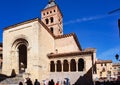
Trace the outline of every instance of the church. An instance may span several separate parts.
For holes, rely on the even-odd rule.
[[[53,79],[56,83],[58,81],[62,82],[67,77],[70,81],[71,85],[77,83],[75,82],[79,82],[80,78],[83,77],[87,79],[89,81],[93,79],[93,75],[96,71],[94,67],[96,58],[96,49],[94,48],[90,48],[82,49],[80,44],[75,33],[65,34],[63,34],[63,16],[61,11],[59,7],[54,0],[49,0],[48,4],[45,7],[41,12],[41,19],[37,18],[33,19],[20,23],[10,26],[4,29],[3,34],[3,62],[2,73],[7,75],[10,76],[13,70],[16,74],[22,74],[24,78],[25,77],[29,76],[32,80],[38,79],[41,83],[43,80],[49,79]]]

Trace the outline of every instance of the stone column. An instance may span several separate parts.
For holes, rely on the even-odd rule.
[[[15,62],[14,62],[16,69],[16,73],[19,73],[19,51],[17,50],[18,51],[14,51],[14,56]]]
[[[58,62],[54,61],[55,67],[55,72],[57,72],[57,65],[56,67],[57,63]]]
[[[68,60],[68,63],[69,67],[68,72],[72,72],[70,70],[70,60]]]
[[[86,71],[86,61],[84,59],[84,67],[83,71]]]
[[[63,72],[63,60],[61,60],[61,72]]]
[[[78,72],[78,59],[75,59],[76,65],[76,72]]]

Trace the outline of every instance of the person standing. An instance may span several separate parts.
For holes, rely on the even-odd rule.
[[[52,78],[51,80],[51,85],[55,85],[55,84]]]
[[[40,83],[36,78],[34,84],[35,85],[40,85]]]
[[[51,85],[51,81],[49,79],[48,85]]]
[[[56,85],[59,85],[59,81],[57,81]]]
[[[30,78],[27,78],[26,84],[29,85],[33,85],[32,82]]]
[[[23,85],[23,83],[21,82],[19,82],[19,85]]]

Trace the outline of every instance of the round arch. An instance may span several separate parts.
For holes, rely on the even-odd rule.
[[[13,42],[12,47],[14,49],[18,49],[16,48],[20,46],[19,45],[23,44],[27,46],[28,48],[28,44],[29,45],[27,40],[22,38],[19,38],[17,39]]]
[[[55,72],[55,65],[54,61],[50,61],[50,72]]]
[[[62,71],[62,67],[61,62],[62,61],[58,60],[56,66],[57,64],[56,69],[57,67],[57,72],[61,72]]]
[[[70,64],[70,71],[76,71],[76,63],[75,59],[71,59]]]
[[[63,63],[63,70],[64,72],[68,72],[69,70],[69,65],[67,60],[64,60]]]
[[[27,40],[22,38],[19,38],[15,40],[12,45],[12,49],[16,52],[17,52],[17,55],[18,59],[17,57],[18,61],[17,59],[18,63],[18,67],[19,73],[21,73],[25,72],[25,70],[27,67],[27,57],[28,53],[27,48],[28,50],[28,45],[29,45]]]
[[[84,69],[84,61],[81,57],[78,61],[78,71],[83,71]]]

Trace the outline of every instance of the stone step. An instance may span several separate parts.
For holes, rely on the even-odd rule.
[[[65,81],[65,78],[69,78],[71,85],[75,83],[79,78],[79,77],[84,75],[86,73],[84,72],[61,72],[63,73],[59,72],[54,72],[52,73],[51,71],[49,79],[53,79],[56,83],[58,81],[62,83]],[[62,76],[61,77],[61,75],[62,75]]]
[[[0,82],[0,85],[12,85],[19,84],[19,82],[24,82],[24,80],[21,74],[20,74],[15,77],[8,78]]]

